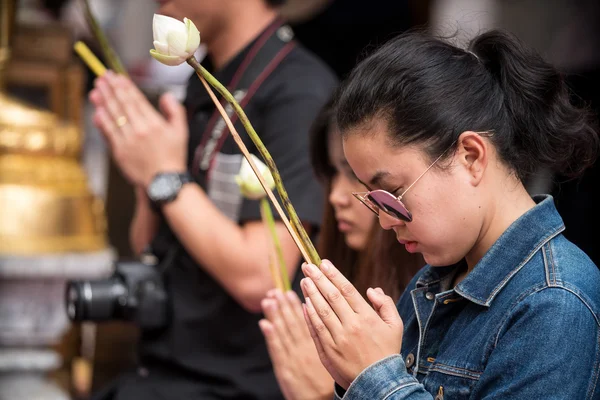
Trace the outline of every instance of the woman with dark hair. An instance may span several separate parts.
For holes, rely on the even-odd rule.
[[[366,290],[372,286],[379,286],[397,300],[411,279],[425,263],[420,255],[410,254],[398,244],[392,231],[383,231],[376,223],[376,217],[359,203],[355,202],[351,193],[358,190],[364,190],[364,186],[357,180],[344,157],[341,135],[332,122],[333,110],[331,103],[325,106],[314,122],[311,134],[311,157],[313,168],[325,187],[328,194],[318,246],[320,255],[336,263],[348,267],[343,272],[354,284],[359,292],[366,296]],[[292,290],[285,294],[274,289],[261,304],[266,318],[259,323],[265,337],[278,381],[286,399],[330,399],[333,394],[333,380],[321,364],[303,317],[300,299]]]
[[[370,305],[328,260],[317,266],[305,264],[302,286],[306,300],[305,317],[323,364],[337,383],[336,396],[348,399],[483,399],[526,398],[600,399],[600,272],[587,256],[561,234],[565,228],[550,195],[530,197],[522,183],[528,175],[543,166],[575,177],[593,162],[600,144],[588,111],[573,106],[561,74],[510,35],[492,31],[477,36],[466,51],[425,34],[411,33],[395,38],[359,64],[342,87],[336,106],[336,122],[342,135],[345,155],[355,174],[370,190],[355,196],[379,216],[380,226],[393,232],[410,253],[421,253],[428,264],[411,282],[396,306],[380,287],[367,290]]]

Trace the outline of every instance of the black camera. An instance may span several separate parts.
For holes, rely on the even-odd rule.
[[[167,303],[168,299],[163,280],[162,273],[152,257],[144,257],[142,262],[120,262],[115,265],[115,270],[112,276],[106,279],[93,281],[68,281],[66,289],[66,307],[68,316],[72,322],[92,321],[96,322],[112,320],[121,320],[135,322],[141,329],[155,329],[163,327],[167,324]]]

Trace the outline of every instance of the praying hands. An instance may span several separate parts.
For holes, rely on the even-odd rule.
[[[367,295],[373,306],[368,304],[349,281],[328,261],[324,260],[319,268],[310,264],[304,264],[302,268],[307,278],[302,280],[302,289],[305,296],[304,315],[322,363],[337,383],[346,389],[363,370],[374,363],[387,357],[399,353],[402,345],[403,323],[398,313],[393,300],[379,288],[367,290]]]

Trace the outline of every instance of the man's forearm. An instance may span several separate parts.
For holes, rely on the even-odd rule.
[[[253,311],[260,311],[260,300],[273,285],[269,270],[269,253],[271,248],[267,231],[260,221],[247,223],[242,227],[225,216],[212,202],[200,187],[194,184],[184,186],[175,201],[164,206],[163,213],[171,228],[192,257],[228,291],[243,306]],[[300,254],[282,223],[277,223],[277,229],[290,275],[294,274],[299,261]]]
[[[139,255],[151,241],[156,233],[158,227],[159,217],[150,207],[150,205],[145,193],[144,189],[140,187],[135,188],[136,203],[134,215],[129,229],[130,244],[135,254]]]

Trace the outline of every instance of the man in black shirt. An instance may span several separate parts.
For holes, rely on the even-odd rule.
[[[112,397],[119,399],[272,399],[281,398],[262,336],[258,328],[260,301],[273,285],[269,270],[269,239],[261,221],[258,202],[243,199],[234,180],[243,158],[196,75],[190,79],[185,109],[167,94],[161,100],[162,115],[153,110],[128,80],[110,75],[99,80],[90,96],[97,108],[94,121],[107,136],[116,162],[126,177],[136,186],[137,202],[131,233],[132,247],[140,252],[150,244],[154,253],[163,259],[168,254],[177,254],[164,273],[170,301],[170,319],[167,327],[156,331],[143,331],[140,345],[140,365],[136,373],[123,377],[112,391]],[[277,165],[291,200],[308,232],[314,234],[321,218],[322,193],[313,176],[308,153],[308,131],[314,117],[329,97],[336,83],[334,76],[325,65],[294,42],[291,30],[279,21],[274,5],[282,0],[162,0],[160,12],[179,19],[190,18],[197,26],[209,53],[204,64],[239,100]],[[298,283],[297,269],[301,255],[281,222],[276,222],[277,229],[290,275]],[[151,201],[161,180],[163,190],[172,190],[167,199]],[[236,126],[252,153],[258,154],[238,120]]]

